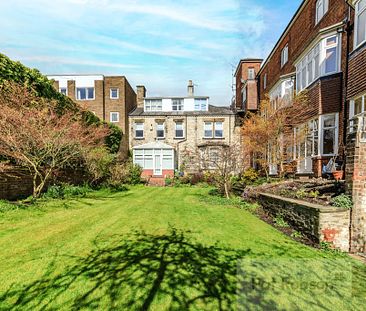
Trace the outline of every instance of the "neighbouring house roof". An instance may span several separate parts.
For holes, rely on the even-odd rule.
[[[133,111],[128,115],[133,117],[138,116],[200,116],[221,115],[235,115],[235,113],[229,108],[231,107],[222,107],[209,105],[209,110],[207,111],[157,111],[159,112],[144,111],[144,109],[140,107],[138,107]]]
[[[149,143],[141,145],[139,145],[132,148],[134,149],[173,149],[175,148],[171,146],[161,142],[152,142],[154,143]]]

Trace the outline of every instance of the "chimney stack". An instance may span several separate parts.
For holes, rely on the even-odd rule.
[[[188,83],[188,95],[189,97],[193,97],[194,95],[194,85],[192,80],[189,80]]]
[[[146,96],[146,90],[145,86],[137,86],[137,107],[140,108],[144,108],[144,100]]]

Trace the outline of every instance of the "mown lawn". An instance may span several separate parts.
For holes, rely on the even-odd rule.
[[[148,188],[140,186],[125,192],[112,194],[106,191],[93,192],[86,198],[63,201],[55,200],[24,210],[13,211],[0,214],[0,310],[68,310],[72,309],[95,310],[311,310],[364,310],[366,301],[366,266],[343,255],[328,253],[310,248],[295,242],[249,213],[229,205],[222,205],[208,196],[209,189],[199,188]]]

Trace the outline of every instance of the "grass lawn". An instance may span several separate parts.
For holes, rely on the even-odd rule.
[[[313,249],[295,242],[249,213],[229,205],[222,205],[208,196],[208,188],[148,188],[140,186],[125,192],[112,194],[106,191],[93,192],[86,198],[61,201],[56,199],[25,210],[10,211],[0,214],[0,310],[68,310],[73,309],[126,310],[365,310],[366,284],[366,266],[344,255],[334,254]]]

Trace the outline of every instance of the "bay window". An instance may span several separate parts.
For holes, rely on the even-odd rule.
[[[319,77],[339,72],[340,70],[340,39],[339,35],[333,35],[323,39],[318,43],[297,63],[296,68],[297,91],[301,91],[307,87],[319,78]]]
[[[207,98],[195,98],[194,101],[194,106],[195,111],[207,111],[208,106],[207,102],[208,102]]]
[[[172,102],[172,110],[175,111],[183,111],[184,109],[184,99],[173,99]]]
[[[285,105],[290,104],[293,98],[294,92],[294,83],[293,78],[288,78],[290,79],[282,80],[270,91],[269,96],[270,96],[271,108],[274,110],[280,109],[283,103]]]
[[[355,48],[366,42],[366,0],[361,0],[357,2],[356,1],[355,8],[356,6],[355,15],[355,39],[354,37],[355,44]]]

